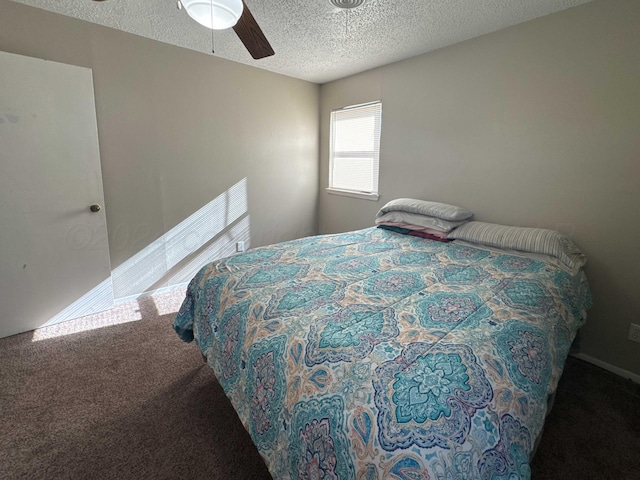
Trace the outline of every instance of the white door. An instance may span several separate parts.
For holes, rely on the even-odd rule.
[[[0,52],[0,338],[106,309],[113,305],[113,297],[98,143],[92,73],[90,69]]]

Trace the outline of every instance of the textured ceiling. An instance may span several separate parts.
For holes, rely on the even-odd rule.
[[[358,8],[347,10],[338,9],[328,0],[245,0],[276,52],[275,56],[259,60],[253,60],[232,30],[214,32],[215,55],[224,58],[317,83],[323,83],[459,42],[590,1],[586,0],[367,0]],[[211,31],[191,20],[183,9],[178,11],[176,0],[109,0],[102,2],[86,0],[12,0],[22,3],[198,51],[211,53]]]

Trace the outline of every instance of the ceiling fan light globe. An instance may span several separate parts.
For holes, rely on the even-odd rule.
[[[190,17],[200,24],[210,29],[219,30],[230,28],[234,26],[242,15],[243,9],[243,4],[242,0],[182,0],[180,1]]]

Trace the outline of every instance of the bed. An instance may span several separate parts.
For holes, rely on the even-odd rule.
[[[572,271],[540,256],[457,240],[445,242],[376,227],[348,233],[311,237],[256,249],[208,264],[192,280],[173,327],[185,342],[195,340],[275,479],[530,479],[529,462],[547,413],[549,396],[554,393],[573,339],[584,322],[591,298],[583,270]]]

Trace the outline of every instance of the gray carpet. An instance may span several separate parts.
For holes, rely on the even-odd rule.
[[[139,320],[72,334],[59,336],[28,333],[0,339],[0,478],[5,479],[271,479],[266,468],[209,368],[204,365],[195,346],[182,343],[171,329],[173,314],[160,315],[176,298],[146,298],[123,310]],[[532,467],[534,480],[551,479],[639,479],[640,413],[640,387],[598,368],[575,359],[569,359],[545,433]]]

